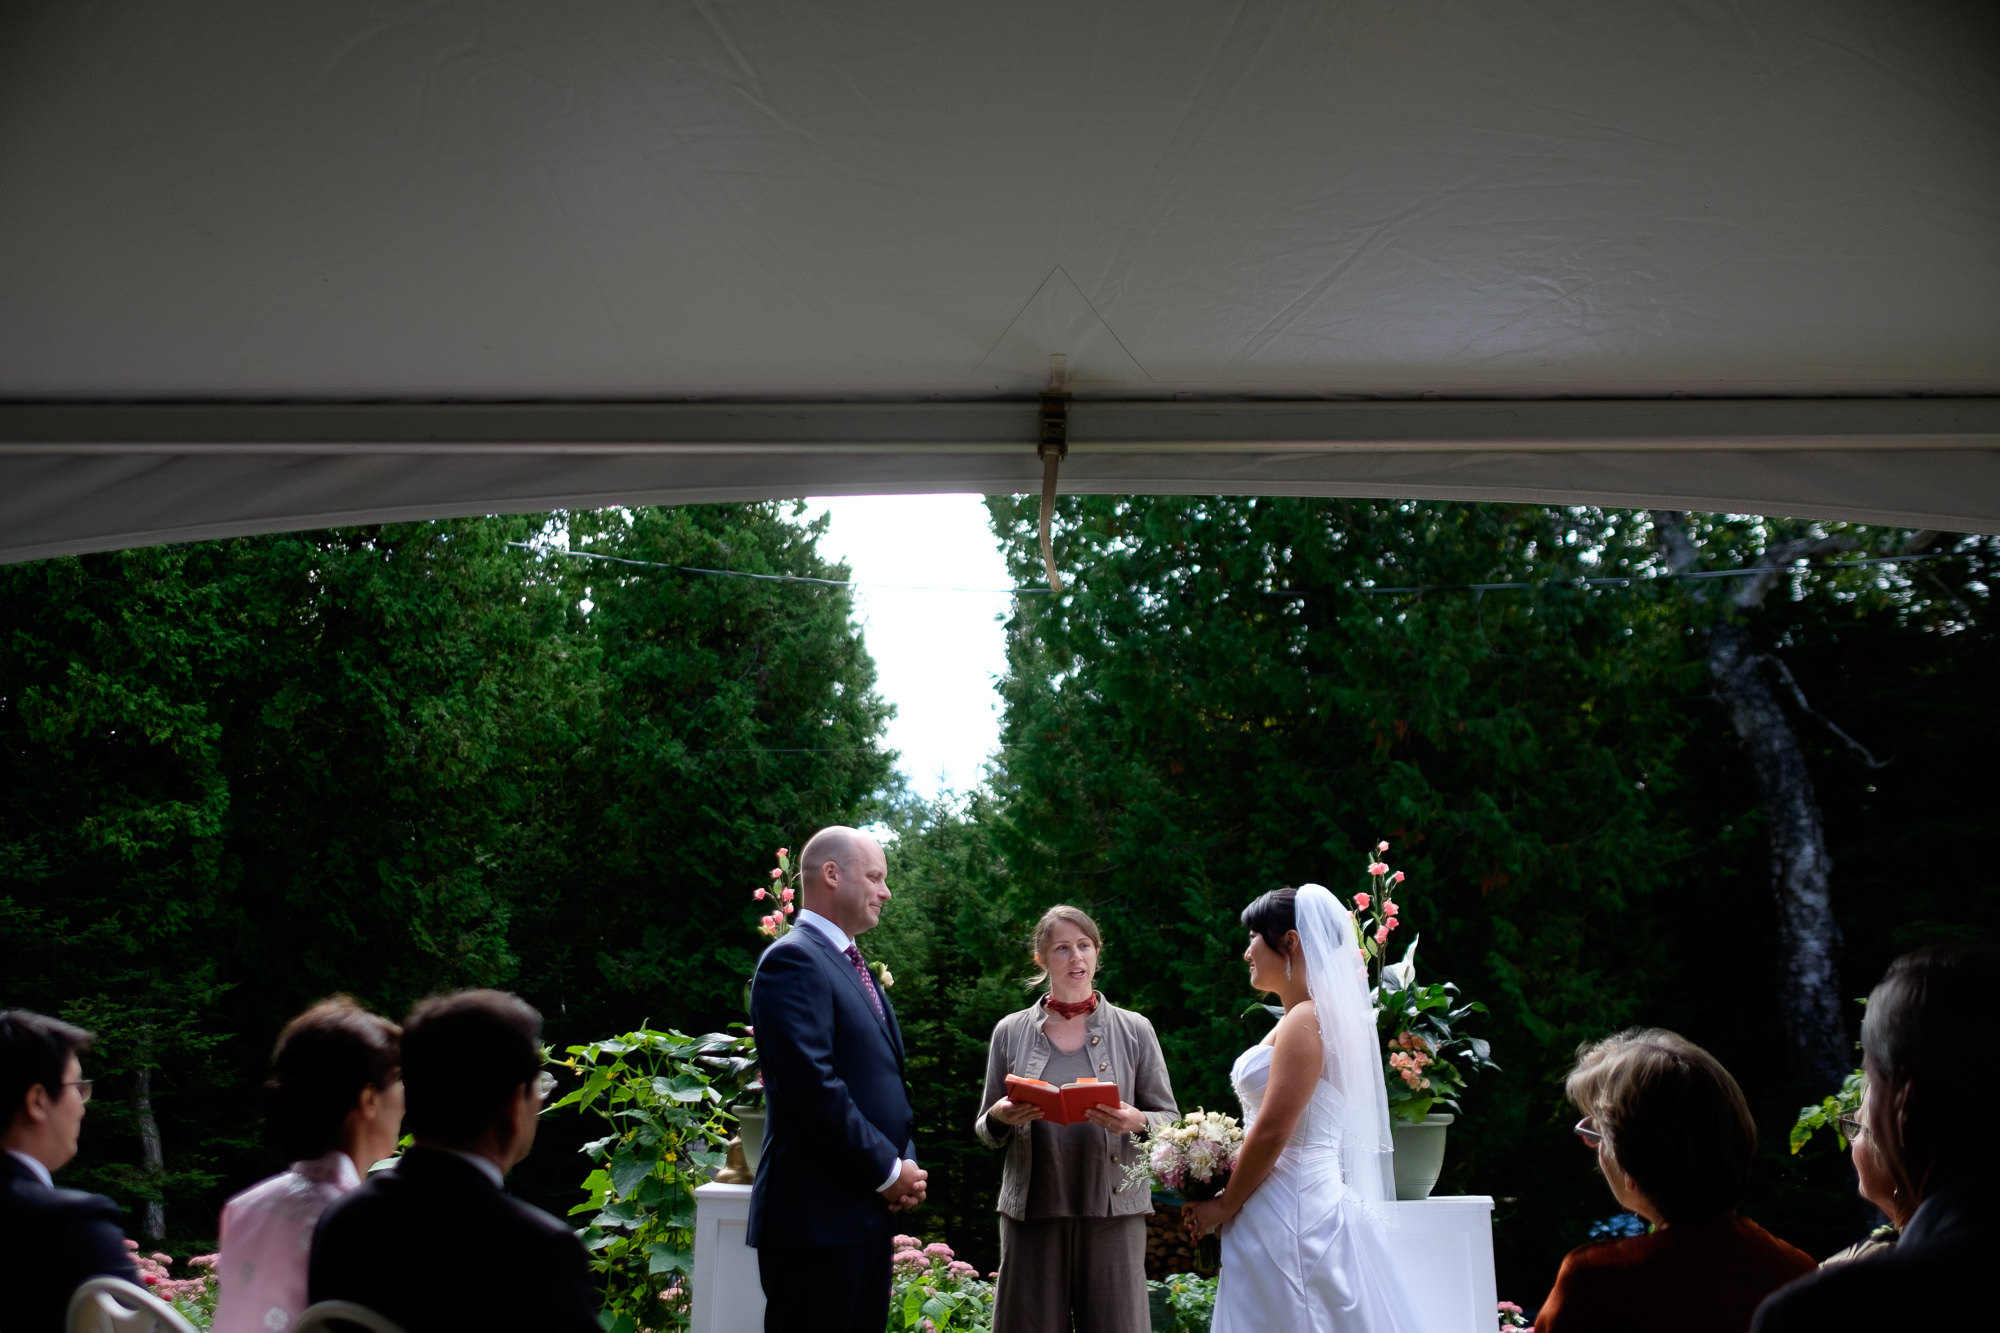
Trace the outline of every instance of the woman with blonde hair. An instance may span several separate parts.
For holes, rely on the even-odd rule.
[[[1059,904],[1046,912],[1035,929],[1033,958],[1049,991],[1025,1009],[1001,1019],[993,1033],[977,1134],[982,1143],[1007,1150],[999,1199],[1001,1258],[995,1300],[994,1333],[1034,1333],[1073,1328],[1078,1333],[1144,1333],[1150,1327],[1144,1269],[1145,1219],[1152,1212],[1150,1190],[1125,1178],[1137,1155],[1133,1135],[1179,1115],[1159,1041],[1146,1017],[1111,1005],[1093,986],[1103,942],[1095,922],[1078,908]],[[1089,1078],[1118,1085],[1120,1103],[1088,1107],[1085,1120],[1062,1126],[1047,1123],[1040,1107],[1007,1097],[1008,1075],[1062,1085]]]
[[[1614,1199],[1651,1226],[1648,1234],[1579,1247],[1566,1256],[1535,1324],[1542,1333],[1660,1333],[1690,1328],[1743,1333],[1767,1295],[1817,1268],[1810,1257],[1736,1212],[1756,1150],[1756,1124],[1736,1080],[1711,1054],[1675,1033],[1661,1029],[1632,1029],[1584,1046],[1564,1084],[1567,1097],[1583,1115],[1573,1131],[1592,1153]]]

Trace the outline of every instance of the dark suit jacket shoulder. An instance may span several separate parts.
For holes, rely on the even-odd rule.
[[[1780,1333],[1837,1328],[1971,1328],[1979,1321],[1965,1313],[1990,1306],[1988,1269],[2000,1240],[2000,1202],[1993,1194],[2000,1185],[2000,1171],[1958,1183],[1925,1200],[1893,1249],[1825,1269],[1776,1293],[1758,1310],[1753,1333]]]
[[[379,1172],[329,1206],[315,1230],[308,1280],[310,1300],[350,1300],[378,1312],[406,1329],[478,1328],[503,1333],[598,1332],[601,1297],[589,1271],[587,1255],[573,1231],[561,1221],[506,1193],[474,1165],[442,1150],[415,1147],[406,1152],[395,1169]],[[464,1280],[465,1254],[477,1254],[486,1278]]]
[[[753,980],[751,1010],[767,1104],[765,1140],[753,1189],[748,1240],[758,1247],[810,1247],[853,1244],[888,1238],[890,1214],[877,1190],[901,1158],[914,1157],[912,1109],[904,1076],[904,1047],[893,1007],[872,979],[866,982],[832,942],[810,926],[796,928],[766,949]],[[883,1003],[879,1017],[869,998],[871,990]]]
[[[8,1153],[0,1152],[0,1254],[5,1254],[13,1275],[4,1324],[7,1333],[61,1333],[71,1295],[85,1280],[102,1275],[139,1282],[121,1227],[122,1209],[109,1197],[73,1190],[48,1188],[24,1165]]]

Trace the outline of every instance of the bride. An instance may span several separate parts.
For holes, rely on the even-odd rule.
[[[1223,1259],[1212,1333],[1261,1333],[1276,1329],[1312,1333],[1415,1333],[1404,1283],[1382,1232],[1393,1220],[1392,1142],[1380,1051],[1352,916],[1319,884],[1265,893],[1241,915],[1251,934],[1246,956],[1253,988],[1281,997],[1286,1014],[1266,1040],[1238,1056],[1230,1077],[1245,1110],[1246,1134],[1235,1169],[1222,1196],[1187,1206],[1189,1229],[1197,1238],[1220,1226]]]

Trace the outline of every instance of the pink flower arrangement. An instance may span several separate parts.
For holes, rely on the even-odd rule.
[[[1389,937],[1400,925],[1398,905],[1388,897],[1389,887],[1403,883],[1406,877],[1403,871],[1395,871],[1381,858],[1390,846],[1385,839],[1376,844],[1365,868],[1372,881],[1370,890],[1356,893],[1353,898],[1357,937],[1361,942],[1364,961],[1379,963],[1385,953]]]
[[[174,1304],[182,1304],[205,1308],[209,1301],[218,1256],[214,1254],[195,1256],[188,1261],[191,1268],[206,1268],[208,1272],[183,1279],[173,1278],[168,1270],[174,1261],[171,1256],[161,1252],[146,1254],[140,1252],[136,1242],[127,1239],[124,1243],[145,1287],[161,1299]]]
[[[892,1237],[892,1280],[889,1328],[900,1333],[966,1333],[990,1326],[992,1311],[992,1280],[997,1274],[982,1278],[975,1266],[957,1259],[950,1246],[942,1242],[926,1242],[915,1236],[898,1234]],[[907,1312],[928,1311],[910,1322]]]
[[[777,865],[768,872],[771,885],[755,887],[752,891],[753,900],[762,901],[768,897],[776,900],[778,905],[774,911],[759,918],[758,932],[768,938],[775,939],[790,931],[791,923],[786,919],[796,912],[795,897],[801,874],[790,862],[788,849],[780,847],[776,853]]]

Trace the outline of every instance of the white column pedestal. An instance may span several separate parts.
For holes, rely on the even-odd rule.
[[[1496,1326],[1497,1292],[1491,1228],[1492,1199],[1488,1196],[1433,1196],[1427,1200],[1398,1203],[1398,1226],[1388,1234],[1390,1247],[1400,1261],[1409,1284],[1415,1326],[1427,1333],[1491,1333]]]
[[[751,1186],[711,1183],[696,1188],[696,1219],[692,1279],[691,1333],[762,1333],[765,1302],[758,1270],[757,1251],[746,1244]]]

